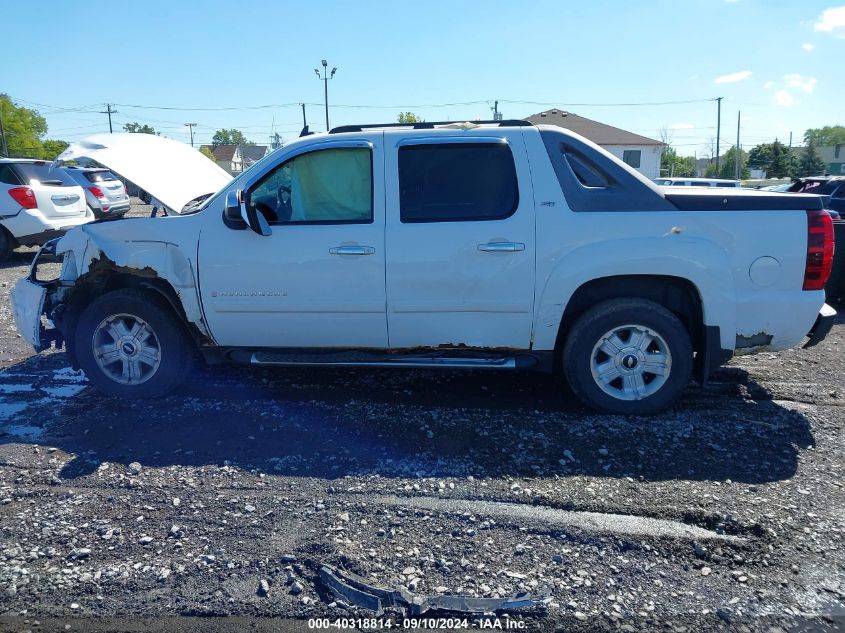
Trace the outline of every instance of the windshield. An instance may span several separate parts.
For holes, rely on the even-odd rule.
[[[193,214],[202,211],[225,192],[230,190],[234,191],[241,188],[251,178],[253,174],[260,172],[269,163],[275,162],[279,152],[287,148],[280,148],[268,153],[262,158],[240,173],[231,181],[217,191],[208,194],[188,203],[183,209],[180,214],[185,215]]]

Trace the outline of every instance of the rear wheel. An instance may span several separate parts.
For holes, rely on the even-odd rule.
[[[162,396],[176,387],[187,375],[193,359],[190,343],[172,310],[153,294],[133,289],[122,289],[101,296],[88,306],[80,316],[75,335],[75,347],[80,365],[95,387],[109,395],[130,398],[145,398]]]
[[[670,404],[688,384],[691,378],[693,357],[690,336],[682,322],[671,312],[654,302],[635,298],[623,298],[602,302],[579,317],[569,332],[563,351],[563,364],[567,379],[576,395],[587,405],[604,412],[623,414],[651,414]]]

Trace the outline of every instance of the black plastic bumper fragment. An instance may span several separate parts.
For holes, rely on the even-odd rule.
[[[378,615],[382,614],[385,606],[403,609],[408,616],[420,615],[430,611],[446,611],[471,614],[493,613],[497,611],[539,606],[548,603],[548,596],[533,596],[525,593],[507,598],[479,598],[457,595],[422,596],[413,594],[402,587],[386,588],[368,584],[365,579],[350,572],[342,571],[328,565],[322,565],[320,569],[320,578],[323,583],[335,597],[348,603],[373,611]]]
[[[836,310],[827,304],[823,304],[819,312],[819,314],[812,328],[808,334],[809,340],[804,344],[803,348],[808,348],[817,344],[823,340],[831,330],[837,314]]]

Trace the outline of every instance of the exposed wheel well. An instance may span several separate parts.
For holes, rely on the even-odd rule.
[[[157,277],[150,277],[115,271],[108,273],[102,271],[91,276],[75,288],[67,303],[67,309],[62,317],[62,330],[72,365],[77,368],[77,360],[73,346],[74,334],[79,316],[86,306],[98,297],[113,291],[126,288],[133,288],[147,292],[172,311],[176,321],[180,324],[188,338],[196,344],[197,350],[205,338],[199,330],[188,321],[176,291],[167,281]]]
[[[569,330],[577,318],[595,304],[610,299],[626,297],[636,297],[651,300],[663,306],[675,314],[683,323],[690,335],[694,350],[697,354],[703,351],[704,345],[703,307],[700,295],[696,287],[687,279],[665,275],[623,275],[595,279],[580,286],[571,297],[564,311],[559,328],[555,348],[555,360],[556,368],[561,368],[560,355]]]

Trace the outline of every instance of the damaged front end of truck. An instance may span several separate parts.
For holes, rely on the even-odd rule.
[[[138,229],[149,223],[162,221],[153,219],[132,220],[90,225],[77,229],[47,243],[39,250],[32,263],[28,275],[17,282],[10,294],[14,319],[21,335],[38,352],[51,348],[67,349],[73,368],[79,368],[73,344],[76,323],[80,313],[96,296],[120,288],[139,288],[155,292],[165,300],[182,319],[195,341],[208,345],[211,340],[202,316],[193,264],[188,259],[179,245]],[[62,264],[57,276],[55,270],[57,262]]]

